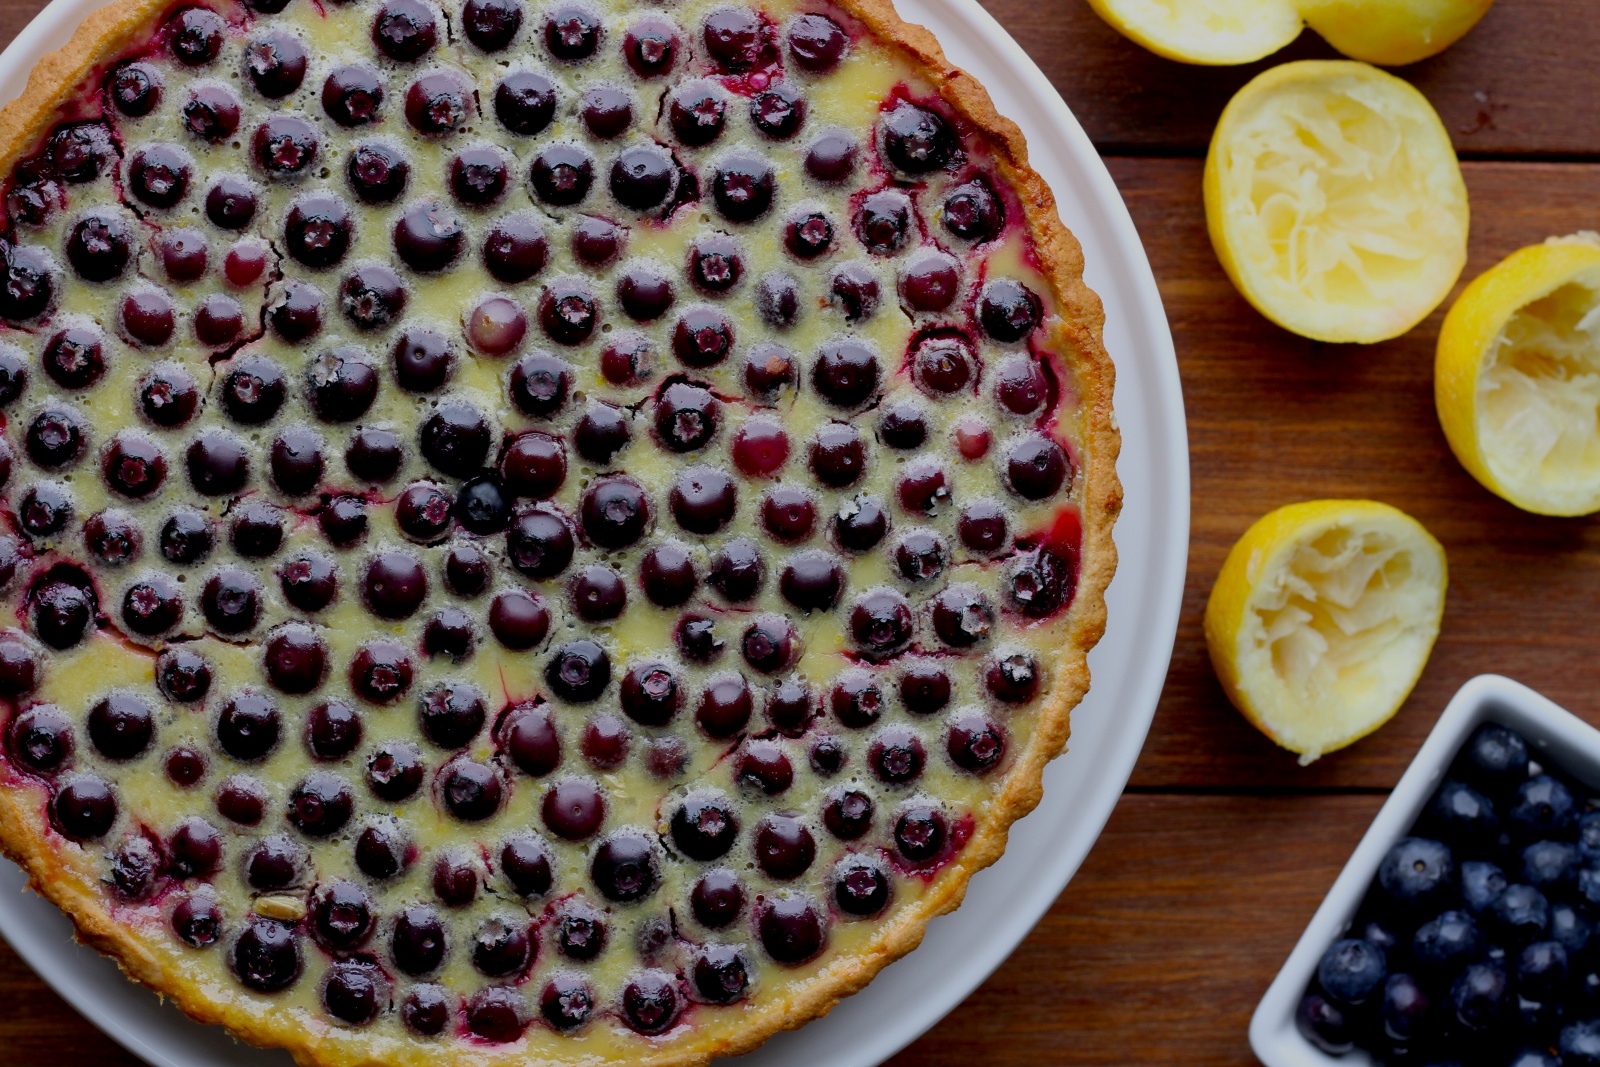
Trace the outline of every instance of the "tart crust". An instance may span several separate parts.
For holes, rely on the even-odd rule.
[[[1087,655],[1104,633],[1106,612],[1104,595],[1117,565],[1112,530],[1123,500],[1115,465],[1121,443],[1112,408],[1114,367],[1103,345],[1104,306],[1084,282],[1082,246],[1059,218],[1053,193],[1029,164],[1024,134],[1015,123],[999,114],[979,80],[949,62],[932,33],[901,18],[889,0],[834,0],[878,39],[899,49],[987,144],[1022,206],[1037,256],[1061,315],[1051,324],[1048,348],[1069,358],[1082,402],[1081,506],[1082,538],[1076,593],[1068,614],[1068,637],[1051,668],[1052,687],[1041,696],[1036,727],[959,856],[940,870],[924,896],[883,924],[861,952],[842,957],[787,993],[747,1004],[742,1025],[728,1033],[641,1039],[634,1067],[694,1067],[752,1050],[780,1031],[799,1028],[868,984],[883,968],[919,945],[929,921],[960,906],[970,878],[1002,856],[1011,825],[1038,806],[1045,766],[1065,749],[1070,731],[1070,714],[1090,688]],[[253,1001],[213,989],[153,954],[111,915],[100,888],[57,857],[40,790],[0,787],[0,850],[28,871],[31,887],[73,918],[79,940],[114,958],[126,975],[169,998],[197,1022],[224,1025],[236,1038],[260,1047],[284,1047],[303,1067],[425,1067],[436,1060],[437,1050],[421,1048],[406,1058],[360,1053],[348,1043],[322,1040],[335,1027],[323,1021],[261,1011]],[[43,57],[33,68],[23,95],[0,110],[0,173],[7,173],[59,121],[59,104],[85,85],[101,66],[160,23],[162,15],[181,5],[171,0],[131,0],[98,9],[82,22],[65,48]],[[569,1063],[536,1058],[517,1048],[456,1043],[450,1061],[463,1067]]]

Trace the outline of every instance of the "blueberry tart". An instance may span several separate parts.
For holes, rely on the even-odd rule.
[[[913,947],[1038,799],[1043,766],[1062,750],[1103,622],[1120,492],[1101,308],[1019,133],[925,33],[878,0],[637,5],[596,0],[128,0],[92,15],[0,120],[0,843],[91,943],[193,1016],[312,1065],[704,1063],[816,1018]]]

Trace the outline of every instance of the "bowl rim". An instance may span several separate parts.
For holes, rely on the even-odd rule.
[[[1408,834],[1471,732],[1488,720],[1518,730],[1528,742],[1531,755],[1591,785],[1600,785],[1600,731],[1530,688],[1501,675],[1485,674],[1472,678],[1456,692],[1339,874],[1255,1010],[1249,1028],[1250,1047],[1265,1067],[1367,1067],[1375,1062],[1362,1050],[1335,1057],[1313,1046],[1295,1026],[1295,1012],[1325,950],[1344,932],[1365,896],[1383,858],[1393,844]]]

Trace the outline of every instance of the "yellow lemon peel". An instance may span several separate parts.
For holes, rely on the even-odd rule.
[[[1160,56],[1181,62],[1202,65],[1230,65],[1254,62],[1287,46],[1308,24],[1332,46],[1350,58],[1385,66],[1411,64],[1444,50],[1467,33],[1487,11],[1494,0],[1274,0],[1264,3],[1259,0],[1089,0],[1092,8],[1118,32]]]
[[[1600,510],[1600,235],[1581,232],[1518,250],[1472,281],[1460,295],[1445,318],[1436,350],[1435,397],[1439,418],[1451,448],[1466,469],[1485,487],[1525,511],[1554,516],[1586,515]]]
[[[1225,109],[1212,140],[1203,178],[1208,229],[1220,262],[1237,288],[1263,315],[1292,332],[1321,341],[1371,343],[1405,334],[1444,300],[1465,263],[1469,213],[1466,189],[1448,134],[1427,100],[1407,83],[1366,64],[1349,61],[1301,61],[1269,69],[1242,88]]]
[[[1414,519],[1392,506],[1364,500],[1321,500],[1285,506],[1259,519],[1232,548],[1212,588],[1203,627],[1213,665],[1227,695],[1247,720],[1278,744],[1300,755],[1303,765],[1372,733],[1393,716],[1417,682],[1439,632],[1448,581],[1444,548]]]

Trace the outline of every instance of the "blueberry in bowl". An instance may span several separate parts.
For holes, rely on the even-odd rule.
[[[1308,1067],[1333,1063],[1537,1067],[1600,1063],[1600,834],[1600,733],[1527,689],[1495,676],[1473,680],[1458,694],[1379,815],[1260,1005],[1251,1026],[1252,1045],[1266,1067]]]

